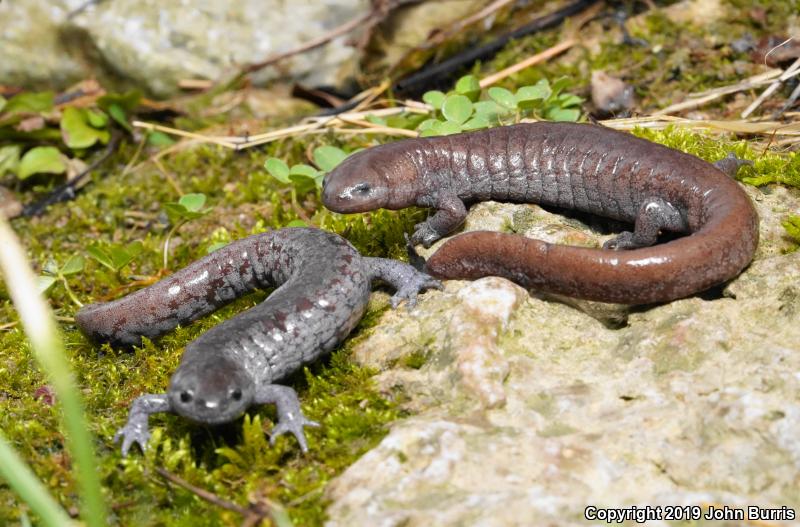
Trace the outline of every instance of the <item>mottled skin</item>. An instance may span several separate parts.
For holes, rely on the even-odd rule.
[[[667,301],[693,294],[737,276],[752,259],[758,240],[758,217],[748,197],[723,170],[733,174],[741,163],[730,157],[720,161],[718,167],[687,154],[600,126],[568,123],[529,123],[449,136],[400,141],[362,151],[348,158],[324,179],[323,204],[335,212],[361,212],[379,208],[398,209],[414,205],[435,208],[437,212],[417,226],[410,242],[428,247],[463,223],[469,203],[486,200],[538,203],[583,211],[635,224],[633,232],[623,232],[601,250],[556,245],[516,235],[480,231],[462,234],[446,242],[426,263],[426,270],[439,278],[476,278],[494,274],[540,290],[599,301],[638,304]],[[666,231],[691,234],[651,248],[660,233]]]
[[[346,240],[334,234],[311,228],[287,228],[238,240],[149,287],[112,302],[88,305],[79,311],[75,320],[83,332],[96,341],[127,345],[139,344],[143,335],[152,338],[209,313],[254,289],[278,287],[264,302],[216,326],[188,344],[166,394],[145,394],[134,401],[126,425],[118,432],[115,440],[121,438],[123,456],[135,442],[144,448],[149,437],[148,420],[150,413],[173,412],[197,422],[215,425],[231,421],[241,415],[250,405],[276,403],[279,420],[270,439],[289,431],[296,436],[303,451],[308,450],[302,427],[317,425],[303,416],[294,389],[276,383],[333,348],[353,330],[365,311],[374,278],[384,280],[397,289],[391,303],[394,308],[404,299],[412,307],[420,290],[441,287],[441,283],[406,264],[392,260],[362,257]]]

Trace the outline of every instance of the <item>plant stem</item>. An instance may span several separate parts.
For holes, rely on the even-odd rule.
[[[74,304],[75,303],[79,308],[84,306],[83,305],[71,289],[69,285],[66,277],[60,274],[59,274],[67,294]]]
[[[171,238],[183,224],[184,224],[189,220],[182,220],[175,225],[168,233],[164,243],[163,254],[163,269],[168,269],[168,258],[169,246]]]

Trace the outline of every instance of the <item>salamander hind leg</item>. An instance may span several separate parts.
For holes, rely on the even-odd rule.
[[[304,432],[304,427],[320,427],[319,423],[307,419],[301,409],[297,394],[291,387],[274,384],[258,387],[254,403],[261,404],[275,404],[278,416],[278,422],[270,433],[270,442],[273,446],[278,436],[290,432],[296,437],[301,449],[304,453],[308,451],[308,447]]]
[[[733,152],[729,152],[727,156],[713,163],[714,166],[730,177],[735,177],[737,173],[742,166],[753,166],[753,161],[739,158]]]
[[[688,226],[685,218],[677,208],[662,198],[650,198],[641,204],[636,218],[633,232],[625,231],[615,238],[608,241],[603,245],[604,249],[620,250],[633,249],[650,246],[656,243],[658,235],[662,231],[682,232],[687,230]]]
[[[443,289],[443,284],[438,280],[408,264],[395,260],[381,258],[365,257],[364,259],[372,279],[380,279],[392,285],[396,290],[390,301],[393,308],[397,307],[404,299],[410,309],[416,305],[417,296],[422,290],[431,289]]]

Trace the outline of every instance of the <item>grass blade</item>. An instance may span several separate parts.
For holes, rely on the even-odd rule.
[[[46,374],[54,388],[62,409],[62,425],[66,432],[68,449],[77,466],[76,476],[82,498],[82,520],[90,527],[106,526],[107,512],[102,496],[99,476],[96,470],[97,465],[94,452],[94,440],[85,420],[83,404],[64,352],[64,347],[51,311],[38,292],[34,275],[20,243],[5,219],[0,216],[0,269],[4,273],[7,289],[17,311],[38,363]]]
[[[54,499],[33,472],[10,445],[4,435],[0,431],[0,477],[6,480],[13,489],[31,508],[39,517],[44,525],[56,527],[68,526],[73,523],[65,511]]]

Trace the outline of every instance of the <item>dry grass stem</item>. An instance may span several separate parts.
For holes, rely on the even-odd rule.
[[[772,69],[768,71],[755,76],[750,77],[732,85],[717,88],[689,95],[687,100],[671,105],[652,114],[654,116],[659,116],[699,107],[707,103],[729,94],[735,93],[747,90],[770,83],[783,72],[779,69]]]

